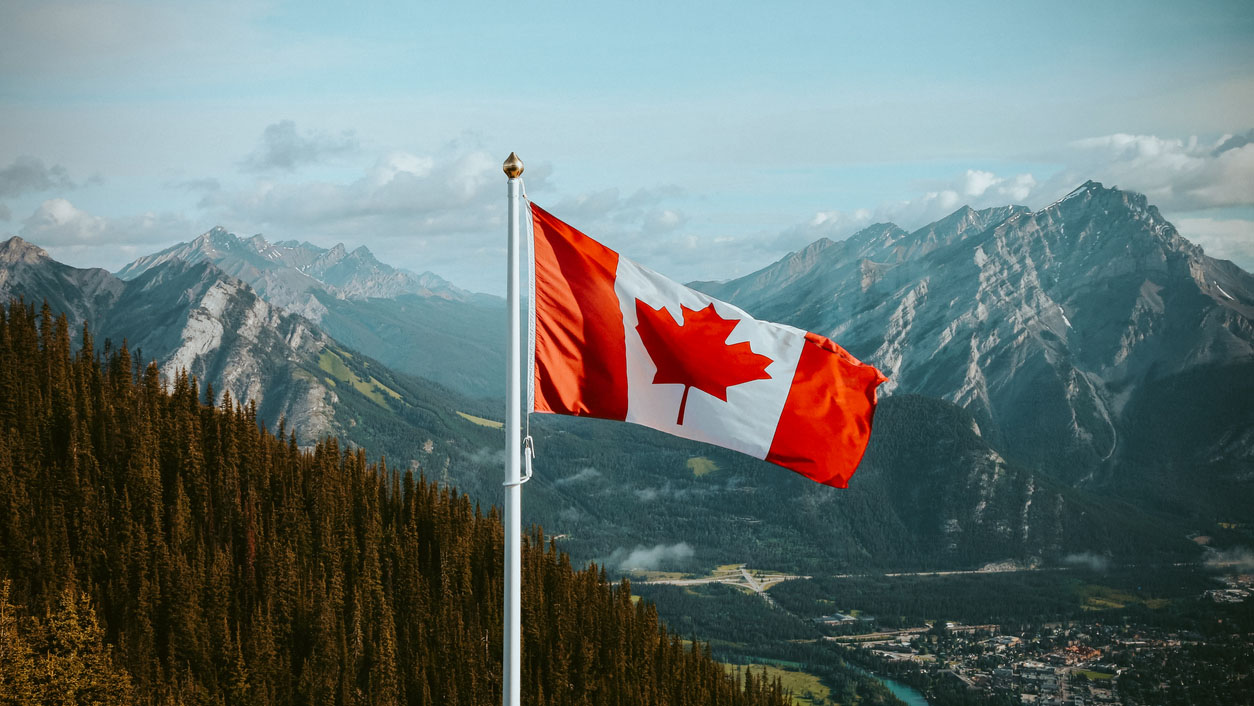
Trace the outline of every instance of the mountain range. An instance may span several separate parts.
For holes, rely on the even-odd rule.
[[[234,400],[255,402],[258,417],[274,429],[281,422],[307,448],[329,434],[388,457],[442,471],[451,460],[476,450],[486,430],[461,416],[484,411],[483,403],[422,378],[398,373],[336,341],[309,319],[270,303],[246,283],[224,272],[211,261],[170,258],[131,270],[126,280],[99,269],[79,269],[54,261],[45,250],[14,236],[0,245],[0,298],[23,297],[32,306],[45,301],[52,312],[66,314],[74,331],[86,324],[96,341],[116,348],[126,344],[139,365],[156,362],[164,379],[171,380],[183,369]]]
[[[1166,501],[1177,492],[1180,473],[1203,485],[1186,493],[1199,513],[1218,500],[1221,511],[1236,511],[1232,498],[1249,498],[1248,473],[1232,466],[1239,459],[1247,466],[1254,456],[1254,406],[1248,403],[1254,378],[1254,278],[1231,262],[1215,260],[1181,236],[1144,196],[1088,182],[1039,212],[1013,206],[976,211],[967,207],[911,233],[889,223],[872,226],[839,243],[823,239],[753,274],[729,282],[697,286],[758,316],[826,334],[891,377],[885,388],[948,400],[970,412],[991,444],[1012,459],[1072,485],[1142,491]],[[1147,452],[1147,429],[1166,423],[1165,434],[1180,441],[1165,453]],[[1191,413],[1186,421],[1172,411]]]
[[[416,274],[381,263],[364,245],[350,252],[340,243],[329,249],[293,240],[269,243],[260,235],[243,238],[216,227],[190,241],[135,260],[117,273],[122,280],[132,280],[169,262],[210,263],[223,272],[246,283],[269,303],[305,318],[343,344],[366,352],[396,371],[437,379],[447,386],[473,396],[504,395],[504,377],[494,373],[503,369],[504,359],[496,343],[503,326],[504,302],[497,297],[466,292],[430,272]]]
[[[1200,551],[1190,537],[1207,536],[1217,544],[1248,543],[1254,471],[1254,278],[1231,263],[1210,258],[1184,238],[1143,196],[1089,182],[1047,208],[964,209],[915,231],[880,223],[841,241],[820,240],[754,273],[731,281],[691,284],[763,318],[823,333],[889,375],[869,451],[849,491],[835,492],[743,456],[626,425],[536,416],[537,474],[527,489],[527,516],[560,537],[576,560],[597,559],[618,570],[742,562],[811,572],[862,567],[969,567],[1002,560],[1051,563],[1086,551],[1128,560],[1187,559]],[[499,404],[503,305],[499,299],[465,292],[431,274],[417,275],[382,265],[368,251],[239,237],[215,228],[191,241],[135,261],[117,274],[65,266],[16,237],[0,247],[0,295],[43,301],[97,333],[139,348],[168,375],[182,367],[238,398],[256,399],[260,417],[273,426],[282,415],[304,443],[329,432],[458,486],[494,503],[500,459]]]
[[[325,291],[343,298],[393,297],[408,293],[463,301],[471,296],[429,271],[418,275],[380,263],[364,245],[350,252],[341,242],[328,250],[310,243],[293,240],[270,243],[261,235],[243,238],[216,227],[187,243],[181,243],[131,262],[116,274],[124,280],[133,279],[149,269],[176,260],[192,263],[210,261],[228,274],[248,282],[274,304],[317,321],[322,313],[311,293],[315,291]]]

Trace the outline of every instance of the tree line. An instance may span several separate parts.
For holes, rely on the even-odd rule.
[[[155,364],[134,360],[125,345],[97,347],[87,326],[75,351],[65,316],[15,300],[0,310],[0,702],[191,704],[496,704],[501,700],[502,532],[499,514],[409,471],[400,474],[331,438],[303,450],[282,420],[272,433],[259,423],[255,405],[220,396],[184,373],[164,382]],[[612,584],[596,566],[578,570],[535,528],[524,541],[523,699],[526,704],[785,704],[781,684],[727,674],[705,649],[666,632],[649,601],[633,602],[628,581]]]

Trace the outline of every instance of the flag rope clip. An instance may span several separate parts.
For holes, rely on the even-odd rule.
[[[514,482],[506,482],[502,484],[508,487],[523,484],[532,478],[532,460],[535,456],[534,443],[533,437],[528,434],[523,440],[524,460],[525,473],[523,477]]]

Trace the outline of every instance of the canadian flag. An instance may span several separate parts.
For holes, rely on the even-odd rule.
[[[869,439],[878,386],[887,379],[875,368],[862,363],[827,338],[786,325],[757,321],[740,309],[679,284],[625,258],[532,204],[530,209],[533,243],[533,411],[629,421],[671,434],[736,450],[794,471],[820,483],[844,488],[859,464]]]

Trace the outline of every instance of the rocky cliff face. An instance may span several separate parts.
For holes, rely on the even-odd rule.
[[[334,343],[308,321],[270,305],[245,284],[203,260],[194,263],[173,258],[156,264],[128,282],[99,269],[78,269],[52,260],[44,251],[16,237],[0,245],[0,298],[23,297],[32,304],[47,301],[54,311],[66,313],[76,331],[87,321],[97,340],[111,339],[114,345],[125,343],[145,360],[156,360],[166,381],[183,369],[240,401],[256,402],[260,418],[275,421],[284,417],[299,433],[301,442],[308,444],[340,428],[335,419],[336,393],[314,374],[323,350]]]
[[[1125,447],[1133,433],[1129,402],[1164,380],[1194,371],[1248,363],[1254,356],[1254,278],[1231,263],[1214,260],[1183,238],[1143,196],[1089,182],[1039,212],[1013,206],[976,212],[968,207],[911,234],[889,223],[870,227],[842,242],[820,241],[756,273],[727,283],[702,285],[711,295],[726,298],[762,318],[780,320],[827,335],[889,375],[886,392],[911,392],[952,401],[971,412],[986,437],[1006,454],[1072,484],[1100,480],[1136,449]],[[1239,429],[1245,418],[1214,418],[1219,427]]]
[[[167,381],[183,370],[213,384],[218,391],[229,391],[236,400],[256,402],[260,418],[272,421],[285,418],[305,445],[340,429],[334,414],[339,396],[315,375],[322,352],[334,342],[305,319],[272,306],[239,279],[226,275],[209,262],[191,263],[173,259],[151,269],[127,283],[116,303],[94,316],[103,330],[129,335],[129,344],[157,360]]]
[[[255,403],[259,419],[274,429],[282,419],[301,445],[311,445],[329,434],[387,457],[392,466],[416,466],[444,479],[452,459],[475,453],[499,432],[477,425],[458,414],[487,415],[496,411],[433,383],[397,374],[333,338],[312,321],[271,304],[243,281],[222,271],[208,257],[190,261],[174,257],[155,262],[125,281],[100,269],[77,269],[52,260],[46,252],[16,237],[0,245],[0,298],[22,297],[37,306],[45,299],[53,310],[66,312],[74,332],[87,322],[99,347],[109,339],[115,347],[125,341],[138,362],[156,361],[167,384],[182,370],[196,376],[203,387],[211,383],[218,398],[226,391],[237,401]],[[239,240],[218,241],[214,247],[239,246]],[[465,487],[477,487],[478,477],[469,478]]]
[[[450,419],[458,420],[452,410],[458,396],[428,383],[400,377],[336,341],[310,320],[271,304],[243,281],[222,271],[208,258],[188,260],[172,257],[153,262],[127,282],[100,269],[79,269],[54,261],[41,249],[16,237],[0,245],[0,298],[21,297],[36,305],[46,300],[54,311],[65,311],[75,331],[88,321],[96,341],[127,345],[143,361],[156,360],[167,382],[184,370],[237,400],[256,403],[259,418],[274,426],[282,418],[304,446],[332,433],[354,443],[373,446],[397,460],[437,454],[456,438],[440,431]],[[240,247],[240,241],[204,239],[200,245]],[[387,422],[364,424],[374,417]]]

